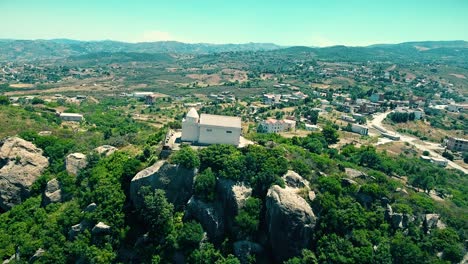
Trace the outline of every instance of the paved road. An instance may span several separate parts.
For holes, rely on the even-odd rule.
[[[368,122],[368,127],[373,127],[373,125],[380,127],[386,130],[390,133],[393,133],[400,137],[399,141],[406,142],[414,146],[418,149],[422,151],[428,151],[432,157],[439,158],[444,158],[433,150],[443,150],[444,148],[439,145],[440,144],[424,141],[422,141],[415,137],[398,133],[395,131],[391,130],[383,125],[382,122],[391,112],[390,110],[389,112],[381,113],[374,115],[374,119]],[[468,170],[457,164],[451,161],[448,161],[448,166],[461,171],[468,175]]]

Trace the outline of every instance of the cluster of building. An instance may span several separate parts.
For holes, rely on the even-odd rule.
[[[230,92],[229,91],[225,91],[218,94],[211,93],[209,96],[209,98],[213,99],[214,101],[221,102],[234,102],[236,101],[236,97]]]
[[[282,103],[287,103],[293,101],[297,101],[302,100],[308,97],[307,95],[299,91],[288,94],[263,94],[263,103],[266,105],[272,105]]]

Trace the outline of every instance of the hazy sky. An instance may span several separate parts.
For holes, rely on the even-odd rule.
[[[188,1],[172,0],[167,1],[151,0],[0,0],[1,19],[0,38],[33,39],[67,38],[83,40],[103,40],[107,39],[131,42],[174,40],[186,42],[226,43],[271,42],[284,45],[307,45],[324,46],[341,44],[350,45],[365,45],[379,43],[395,43],[417,40],[468,40],[468,0],[315,0],[237,0],[233,1],[213,0]]]

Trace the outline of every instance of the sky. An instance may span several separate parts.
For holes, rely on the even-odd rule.
[[[30,0],[0,0],[1,20],[0,39],[45,39],[64,38],[82,40],[113,40],[129,42],[143,42],[172,40],[191,43],[246,43],[250,42],[273,43],[281,45],[328,46],[337,45],[362,46],[383,43],[399,43],[407,41],[440,40],[468,40],[468,0],[277,0],[237,0],[233,1],[217,0],[171,0],[167,1],[155,0]]]

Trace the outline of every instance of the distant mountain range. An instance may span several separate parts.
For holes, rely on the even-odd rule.
[[[73,56],[78,56],[92,53],[111,52],[109,53],[119,52],[142,53],[173,53],[196,54],[204,54],[224,52],[249,51],[261,51],[278,49],[283,47],[270,43],[223,44],[210,44],[202,43],[192,44],[172,41],[129,43],[114,41],[81,41],[65,39],[39,40],[18,40],[0,39],[0,60],[24,60],[47,59],[55,59]]]
[[[385,60],[390,58],[399,59],[417,59],[421,58],[436,59],[453,59],[457,61],[468,59],[468,42],[460,40],[454,41],[436,41],[408,42],[397,44],[380,44],[362,47],[335,46],[322,48],[297,46],[293,47],[287,47],[269,43],[223,44],[211,44],[201,43],[193,44],[170,41],[135,43],[129,43],[113,41],[82,41],[66,39],[38,40],[20,40],[0,39],[0,61],[19,61],[59,59],[84,56],[88,55],[97,59],[99,54],[104,54],[108,55],[114,53],[120,54],[129,53],[129,58],[138,57],[137,53],[154,54],[208,54],[224,52],[263,51],[270,51],[280,54],[293,54],[297,55],[303,53],[313,54],[319,58],[328,58],[346,60]]]

